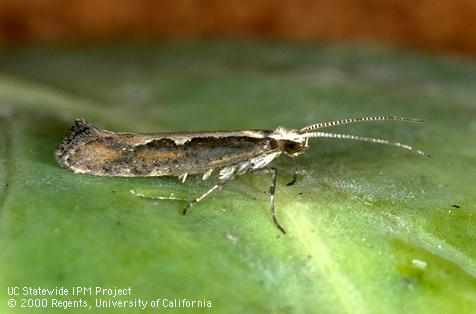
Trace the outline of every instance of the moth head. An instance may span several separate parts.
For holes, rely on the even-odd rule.
[[[306,147],[307,145],[307,139],[312,138],[332,138],[356,140],[375,143],[395,146],[412,151],[425,156],[430,157],[430,155],[418,149],[412,147],[408,145],[383,139],[361,136],[346,134],[333,133],[317,131],[318,129],[358,122],[389,120],[394,120],[408,122],[424,122],[423,120],[394,116],[376,116],[372,117],[352,118],[334,121],[313,124],[305,127],[299,130],[293,130],[298,138],[299,135],[306,140]]]
[[[289,156],[294,157],[300,154],[305,151],[308,147],[308,138],[302,135],[299,130],[295,129],[287,129],[280,127],[273,132],[273,138],[277,140],[280,150]]]

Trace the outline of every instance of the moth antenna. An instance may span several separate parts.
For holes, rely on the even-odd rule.
[[[309,132],[304,134],[303,135],[307,138],[331,138],[346,139],[362,141],[395,146],[406,149],[427,157],[431,157],[429,154],[418,149],[412,147],[408,145],[397,142],[390,141],[383,139],[368,137],[345,134],[341,134],[322,132]]]
[[[305,133],[314,130],[318,129],[346,124],[358,122],[376,121],[389,120],[395,120],[407,122],[418,122],[416,123],[424,122],[424,120],[397,116],[376,116],[372,117],[351,118],[334,121],[313,124],[305,127],[299,130],[300,133]]]

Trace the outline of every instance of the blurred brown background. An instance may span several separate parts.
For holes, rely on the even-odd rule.
[[[447,51],[476,56],[476,0],[309,0],[247,0],[235,1],[213,0],[23,0],[0,0],[0,44],[4,46],[13,44],[88,41],[178,38],[241,38],[245,37],[302,40],[314,42],[376,42],[436,51]]]

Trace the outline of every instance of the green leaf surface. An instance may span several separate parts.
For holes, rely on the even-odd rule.
[[[0,313],[59,313],[51,307],[52,297],[61,300],[86,300],[93,310],[71,308],[68,313],[152,313],[156,312],[273,313],[474,313],[476,298],[476,65],[467,60],[429,56],[375,47],[337,47],[248,42],[207,42],[199,43],[127,46],[11,49],[0,53]],[[120,131],[271,129],[280,126],[296,128],[317,122],[379,114],[424,118],[427,123],[375,122],[339,127],[339,132],[394,139],[425,150],[433,156],[429,159],[392,147],[358,142],[323,139],[311,139],[309,150],[298,159],[299,177],[295,186],[286,186],[292,175],[291,162],[283,157],[273,163],[278,167],[277,215],[288,234],[282,236],[272,223],[269,208],[269,174],[245,174],[199,204],[185,218],[179,213],[186,203],[208,188],[216,179],[189,178],[183,185],[175,178],[109,178],[75,174],[57,165],[52,154],[75,117],[83,117],[100,127]],[[112,297],[70,295],[74,286],[131,287],[132,296]],[[69,296],[8,296],[6,287],[68,288]],[[212,308],[150,308],[150,301],[158,299],[211,300]],[[119,300],[149,300],[148,309],[95,308],[96,298]],[[48,308],[20,308],[21,299],[47,298]],[[18,301],[14,309],[6,305],[9,298]],[[150,199],[172,197],[179,200]]]

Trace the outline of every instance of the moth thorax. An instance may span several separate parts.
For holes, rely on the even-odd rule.
[[[280,144],[282,151],[286,154],[290,156],[296,156],[300,154],[306,150],[308,146],[308,142],[307,138],[301,141],[283,140],[282,140]]]

